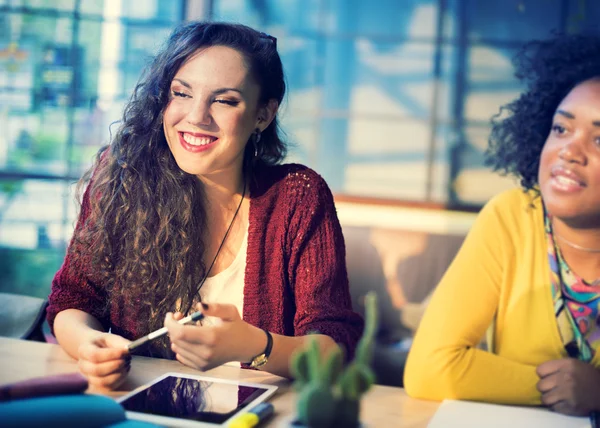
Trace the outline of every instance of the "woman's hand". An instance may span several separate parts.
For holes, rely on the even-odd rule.
[[[584,416],[591,412],[600,410],[600,371],[590,364],[571,358],[549,361],[538,366],[536,371],[541,380],[537,383],[537,388],[542,394],[542,403],[557,412],[569,415]]]
[[[206,316],[219,317],[222,321],[221,325],[211,326],[181,325],[176,321],[183,316],[178,313],[174,314],[168,313],[165,319],[165,326],[168,330],[172,349],[176,354],[177,360],[190,367],[201,370],[208,370],[227,362],[234,361],[248,362],[255,356],[259,354],[265,349],[267,341],[265,333],[260,329],[249,324],[242,320],[236,306],[229,304],[216,304],[204,305],[198,304],[197,309],[202,311]]]
[[[90,336],[90,339],[82,343],[78,349],[78,366],[80,371],[88,380],[90,387],[95,387],[101,389],[115,389],[123,383],[130,369],[131,356],[127,351],[126,346],[130,341],[120,336],[108,333],[98,333]]]

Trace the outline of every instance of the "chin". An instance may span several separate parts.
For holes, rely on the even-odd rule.
[[[188,174],[198,176],[196,175],[200,175],[204,172],[202,168],[199,168],[197,164],[193,164],[184,160],[182,161],[176,158],[175,159],[175,160],[179,168],[179,169]]]
[[[561,219],[572,219],[577,218],[581,214],[577,208],[566,206],[563,204],[555,204],[546,202],[546,209],[549,214],[554,217]]]
[[[548,210],[551,215],[556,218],[566,223],[573,224],[574,224],[578,223],[581,216],[574,212],[566,212],[563,210],[559,210],[558,212],[554,211]]]
[[[551,207],[547,207],[548,212],[554,217],[562,222],[571,226],[571,227],[586,228],[592,225],[598,225],[598,216],[584,212],[579,209],[569,209],[563,206],[564,207],[556,207],[556,209],[552,209]]]

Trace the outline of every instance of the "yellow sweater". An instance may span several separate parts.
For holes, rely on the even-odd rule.
[[[537,383],[536,367],[543,362],[567,357],[554,315],[547,248],[541,199],[519,189],[513,189],[496,196],[483,208],[455,259],[449,267],[435,292],[417,332],[407,362],[404,381],[407,393],[413,397],[436,400],[458,399],[510,404],[536,405],[541,403]],[[493,352],[487,352],[476,347],[493,321]],[[592,362],[594,366],[600,367],[600,357],[597,351]]]

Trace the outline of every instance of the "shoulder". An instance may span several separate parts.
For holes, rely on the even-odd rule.
[[[520,235],[527,229],[531,230],[537,226],[539,220],[543,218],[543,210],[541,198],[535,191],[525,191],[519,188],[514,188],[503,192],[491,198],[484,206],[479,215],[477,222],[489,233],[491,228],[509,235],[517,234]]]
[[[300,182],[317,183],[324,183],[324,179],[315,171],[305,165],[294,163],[288,163],[286,164],[282,164],[262,167],[259,175],[267,181],[271,181],[272,184],[276,184],[282,180],[288,183]]]
[[[542,210],[541,201],[541,197],[535,191],[525,191],[519,188],[514,188],[505,191],[491,198],[485,205],[481,212],[492,212],[502,216],[507,216],[526,217]]]
[[[328,186],[323,178],[316,172],[310,168],[304,165],[292,163],[270,166],[265,166],[256,174],[257,182],[253,193],[257,196],[276,193],[294,195],[295,199],[301,196],[314,195],[319,195],[323,190],[327,194],[331,193]]]
[[[284,164],[280,165],[264,167],[256,177],[256,185],[252,187],[251,196],[252,203],[251,216],[257,221],[264,224],[268,223],[275,224],[287,223],[289,228],[302,222],[318,218],[333,218],[337,215],[333,196],[324,179],[312,169],[300,164]]]

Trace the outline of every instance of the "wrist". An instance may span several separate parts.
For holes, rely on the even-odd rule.
[[[252,325],[247,324],[249,328],[246,337],[251,340],[246,341],[244,346],[241,351],[240,361],[246,363],[250,362],[254,357],[262,353],[265,349],[267,345],[267,338],[265,333],[262,329]]]

